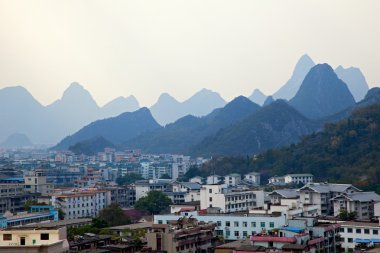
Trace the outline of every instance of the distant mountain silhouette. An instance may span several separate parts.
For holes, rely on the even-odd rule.
[[[86,140],[77,143],[69,147],[69,150],[73,152],[78,155],[84,154],[87,155],[94,155],[104,150],[104,148],[115,148],[115,145],[109,141],[104,138],[100,136],[101,137],[96,137]]]
[[[143,133],[151,131],[161,127],[154,119],[147,108],[142,108],[134,112],[127,112],[115,117],[96,121],[84,127],[74,134],[65,138],[52,149],[58,150],[65,150],[79,142],[92,139],[100,136],[117,145],[135,137]]]
[[[294,98],[290,100],[290,106],[291,105],[304,115],[310,119],[319,119],[336,113],[355,105],[355,101],[346,84],[341,80],[337,76],[333,69],[327,64],[318,64],[311,69],[303,81],[299,90]]]
[[[340,79],[346,83],[350,91],[354,97],[357,102],[358,102],[364,98],[366,94],[369,89],[368,85],[364,76],[359,68],[352,67],[346,68],[341,67],[343,66],[338,66],[335,70],[335,72]]]
[[[85,89],[80,84],[76,83],[72,83],[64,92],[62,98],[56,101],[47,107],[48,114],[50,122],[49,123],[50,127],[55,130],[49,138],[56,140],[73,133],[85,125],[89,123],[98,119],[99,110],[100,110],[97,104],[89,92]]]
[[[206,89],[202,89],[184,102],[179,102],[167,93],[162,93],[158,100],[150,109],[154,117],[161,125],[165,125],[171,123],[184,116],[188,115],[199,116],[203,116],[208,114],[214,109],[222,107],[227,103],[221,97],[218,93]]]
[[[259,105],[262,106],[267,98],[268,97],[259,90],[260,89],[255,89],[251,95],[249,97],[250,100]]]
[[[291,77],[278,91],[273,94],[274,99],[284,99],[289,100],[293,98],[296,94],[299,89],[302,82],[309,71],[315,64],[311,58],[306,54],[299,59],[299,60],[296,65]]]
[[[4,141],[5,142],[0,143],[0,147],[7,148],[16,148],[31,147],[33,146],[32,142],[29,139],[25,134],[15,133],[11,135]]]
[[[23,133],[31,138],[32,142],[36,143],[37,140],[44,139],[45,133],[50,130],[46,128],[46,113],[43,106],[37,101],[33,97],[26,89],[20,86],[8,87],[0,90],[0,116],[1,120],[0,135],[0,140],[4,140],[14,133],[16,132]]]
[[[132,96],[126,97],[119,97],[111,101],[104,105],[101,109],[101,117],[103,118],[114,117],[122,113],[127,112],[132,112],[137,110],[140,108],[139,103],[135,97],[131,95]]]
[[[141,148],[144,152],[159,153],[187,153],[192,146],[195,145],[201,141],[207,136],[212,135],[219,130],[238,122],[261,108],[244,96],[239,96],[222,108],[216,109],[211,113],[206,116],[201,117],[197,117],[190,115],[181,118],[175,122],[167,125],[163,128],[158,129],[150,133],[147,133],[125,143],[125,147]]]
[[[265,101],[264,100],[263,106],[267,106],[274,102],[275,101],[273,97],[272,96],[268,96]]]
[[[233,155],[256,154],[269,148],[278,147],[288,144],[298,142],[300,137],[315,130],[317,125],[302,115],[283,100],[278,100],[269,105],[252,114],[238,123],[221,130],[214,135],[206,138],[200,143],[193,148],[191,154],[196,155]]]
[[[0,131],[0,140],[6,138],[10,135],[16,132],[23,133],[29,137],[34,144],[50,144],[55,143],[64,137],[77,131],[82,127],[95,120],[114,116],[126,111],[138,109],[138,103],[134,97],[120,98],[113,100],[102,108],[99,108],[89,92],[77,83],[72,83],[65,91],[62,98],[45,107],[35,100],[31,94],[24,88],[20,86],[4,88],[0,90],[0,116],[2,120]]]

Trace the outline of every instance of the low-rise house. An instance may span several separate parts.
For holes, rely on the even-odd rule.
[[[343,211],[351,212],[355,212],[356,216],[356,219],[363,220],[371,220],[374,216],[374,204],[380,201],[380,196],[374,192],[352,192],[354,193],[343,194],[332,198],[334,212],[334,216],[339,216],[340,212]]]
[[[271,204],[281,204],[281,200],[284,199],[299,199],[300,195],[300,193],[296,190],[298,189],[278,189],[280,190],[276,190],[268,194],[269,195]]]
[[[270,185],[274,185],[281,186],[286,184],[285,182],[285,178],[282,176],[275,176],[268,179],[268,184]]]
[[[185,193],[184,200],[186,202],[200,201],[200,190],[201,186],[199,183],[183,182],[174,182],[173,185],[173,189],[172,187],[173,192],[183,192]]]
[[[190,178],[189,182],[194,183],[203,184],[204,178],[200,177],[201,176],[197,176]]]
[[[51,252],[58,253],[69,253],[69,245],[67,239],[67,233],[65,227],[53,228],[24,228],[20,228],[9,228],[4,230],[0,230],[0,252],[5,252],[20,253],[24,252],[39,253]]]
[[[256,172],[251,172],[249,173],[244,175],[244,179],[249,182],[251,182],[256,185],[260,185],[260,173]]]
[[[234,186],[238,185],[241,181],[241,175],[236,173],[231,173],[233,174],[229,174],[225,176],[224,177],[224,184],[226,184],[228,186]]]
[[[206,180],[206,184],[210,185],[213,184],[217,184],[221,183],[221,181],[222,177],[218,175],[211,175],[209,176],[208,176]]]
[[[284,176],[284,179],[286,184],[303,184],[312,183],[313,181],[313,175],[311,174],[288,174]]]

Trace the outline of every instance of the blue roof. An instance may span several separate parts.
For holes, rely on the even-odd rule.
[[[21,178],[11,177],[9,178],[3,179],[1,180],[14,181],[24,181],[24,178]]]
[[[281,230],[284,230],[298,233],[303,231],[305,229],[293,227],[282,227]]]
[[[363,239],[358,238],[354,239],[354,242],[357,243],[372,243],[370,242],[375,243],[380,243],[380,239],[376,238],[370,239]]]

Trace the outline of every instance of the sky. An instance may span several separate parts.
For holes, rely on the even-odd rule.
[[[22,84],[37,100],[46,105],[61,97],[64,90],[74,81],[79,82],[89,91],[100,106],[116,97],[134,95],[139,101],[141,106],[152,106],[162,92],[167,92],[182,102],[203,87],[218,92],[228,101],[239,95],[249,96],[256,87],[268,95],[274,93],[288,80],[298,59],[306,53],[317,63],[327,62],[334,67],[339,65],[360,67],[370,87],[380,86],[380,1],[376,0],[232,0],[119,0],[105,1],[94,0],[38,1],[0,0],[0,88]]]

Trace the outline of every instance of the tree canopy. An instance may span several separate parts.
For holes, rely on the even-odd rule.
[[[124,214],[123,210],[121,208],[118,204],[111,204],[111,205],[105,208],[100,211],[96,221],[97,224],[100,224],[106,222],[109,226],[114,226],[130,224],[131,222],[128,216]]]
[[[116,183],[119,185],[127,185],[136,182],[138,180],[140,180],[145,179],[140,175],[135,173],[131,173],[122,177],[118,177],[116,180]]]
[[[147,195],[147,196],[141,198],[136,202],[135,207],[137,209],[144,211],[146,211],[152,214],[158,214],[163,211],[168,209],[170,204],[172,204],[172,203],[171,199],[166,196],[165,194],[159,191],[149,191]]]

